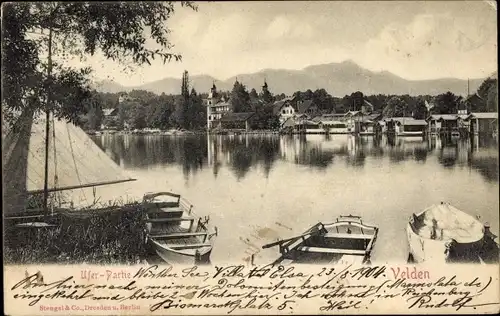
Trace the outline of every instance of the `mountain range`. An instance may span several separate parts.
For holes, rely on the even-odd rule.
[[[447,78],[427,80],[408,80],[386,71],[376,72],[365,69],[350,60],[339,63],[332,63],[309,66],[301,70],[267,69],[252,74],[241,74],[222,81],[209,75],[195,75],[189,77],[191,86],[199,93],[208,92],[214,82],[219,90],[231,91],[236,79],[246,86],[248,90],[255,88],[259,93],[265,80],[267,81],[270,91],[275,94],[283,93],[290,95],[297,91],[314,90],[323,88],[333,96],[340,97],[350,94],[356,91],[362,91],[365,95],[384,94],[435,95],[449,91],[459,95],[467,95],[467,80],[452,78]],[[181,84],[181,79],[175,78],[166,78],[134,87],[123,86],[113,81],[105,80],[96,83],[94,87],[97,91],[114,93],[127,92],[135,89],[150,91],[157,94],[180,94]],[[471,93],[475,92],[485,78],[469,79],[469,88]],[[492,76],[497,76],[496,71]]]

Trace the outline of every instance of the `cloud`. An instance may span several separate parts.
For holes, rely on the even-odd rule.
[[[423,14],[416,16],[409,24],[399,23],[387,25],[376,37],[368,41],[355,59],[363,66],[373,70],[387,70],[407,78],[418,79],[433,77],[463,77],[474,76],[481,77],[489,74],[496,68],[497,58],[496,25],[490,21],[485,21],[471,17],[459,17],[446,14]]]
[[[312,26],[306,22],[302,20],[296,16],[285,16],[281,15],[274,18],[269,24],[266,29],[265,34],[267,38],[273,41],[280,40],[280,41],[293,39],[306,40],[312,38],[315,32]]]

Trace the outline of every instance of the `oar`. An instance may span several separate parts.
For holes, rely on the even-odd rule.
[[[262,246],[263,249],[265,249],[279,245],[285,242],[286,242],[303,237],[308,236],[306,235],[311,235],[315,233],[320,232],[318,231],[314,232],[310,232],[300,235],[291,238],[275,241],[277,242],[270,243]]]

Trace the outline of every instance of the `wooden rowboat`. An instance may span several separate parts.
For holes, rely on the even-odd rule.
[[[182,199],[180,195],[168,192],[159,192],[146,194],[143,199],[143,205],[145,210],[146,232],[147,240],[160,258],[170,264],[201,264],[209,262],[213,246],[214,238],[217,234],[217,227],[214,233],[210,233],[208,227],[209,218],[197,218],[192,209],[193,207],[186,200]]]
[[[493,236],[485,226],[475,218],[458,209],[447,203],[442,203],[439,205],[434,205],[417,214],[413,214],[407,226],[407,233],[410,255],[409,260],[417,263],[428,262],[456,262],[479,263],[485,261],[485,258],[491,257],[491,250],[485,252],[486,248],[491,246],[491,236]]]
[[[264,249],[275,246],[279,246],[279,250],[281,255],[273,264],[310,263],[323,263],[366,264],[370,263],[370,255],[377,237],[378,231],[378,227],[371,225],[364,224],[359,216],[347,215],[349,216],[340,216],[334,223],[319,223],[307,230],[304,234],[262,246]]]

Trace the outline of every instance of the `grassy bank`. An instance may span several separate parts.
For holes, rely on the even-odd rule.
[[[56,215],[54,219],[58,225],[54,228],[19,228],[6,226],[4,230],[4,263],[9,264],[45,264],[49,263],[68,264],[135,264],[141,262],[147,255],[147,249],[145,243],[144,225],[139,205],[122,208],[116,208],[108,210],[101,210],[73,213],[63,213]]]

